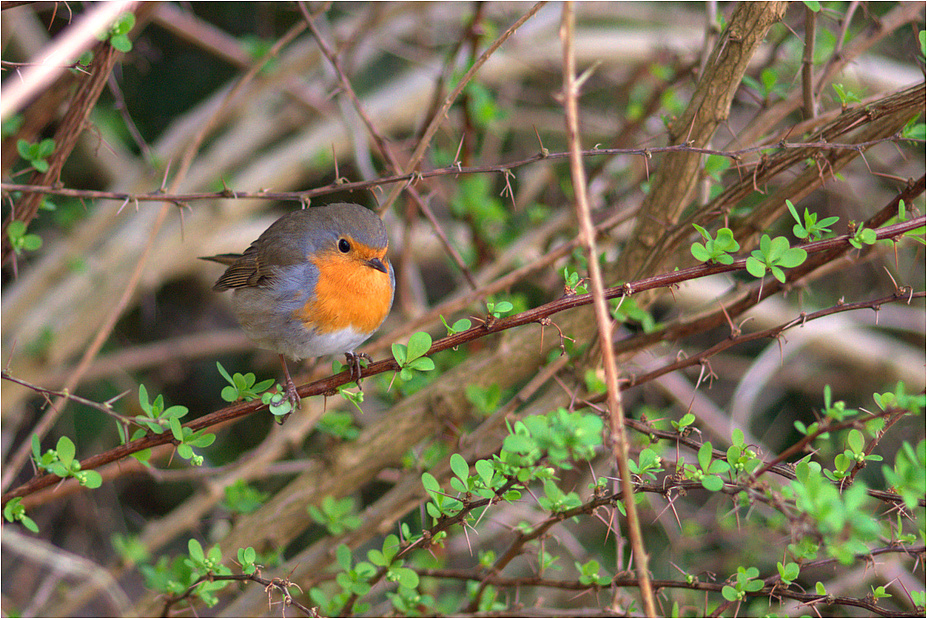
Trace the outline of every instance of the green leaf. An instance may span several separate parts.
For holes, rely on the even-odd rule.
[[[464,458],[459,453],[455,453],[450,456],[450,467],[455,476],[464,481],[468,480],[469,474],[469,466]]]
[[[421,357],[428,352],[432,344],[432,337],[426,332],[415,332],[409,339],[407,353],[407,359],[411,361]]]
[[[504,440],[503,448],[508,452],[525,454],[536,448],[536,443],[529,437],[521,435],[509,435]]]
[[[779,282],[784,283],[786,278],[785,279],[785,274],[783,270],[777,266],[770,266],[769,269],[773,275]]]
[[[8,229],[8,235],[11,240],[19,239],[25,234],[27,227],[25,222],[18,220],[14,220],[9,223]]]
[[[140,384],[138,390],[138,395],[140,406],[144,412],[151,416],[151,410],[147,390],[144,384]]]
[[[772,239],[765,235],[764,235],[763,239],[769,241],[764,252],[768,259],[767,264],[774,262],[788,250],[789,246],[788,240],[784,237],[776,237]]]
[[[744,445],[745,437],[743,431],[739,428],[735,428],[732,432],[732,442],[734,446],[740,446]]]
[[[216,435],[211,433],[205,433],[201,429],[198,434],[191,439],[188,439],[188,443],[195,447],[204,448],[213,444],[216,439]]]
[[[129,38],[124,35],[113,35],[109,41],[111,46],[119,52],[128,53],[132,48],[132,44]]]
[[[17,151],[19,155],[22,159],[28,160],[32,158],[32,145],[26,140],[21,138],[17,140]]]
[[[401,367],[405,367],[408,356],[407,353],[407,348],[405,345],[398,343],[394,343],[392,346],[392,350],[393,356],[397,363]]]
[[[253,563],[256,559],[256,552],[254,548],[250,546],[246,548],[239,548],[238,555],[239,561],[242,563]]]
[[[693,223],[692,225],[700,234],[705,240],[711,240],[712,238],[711,234],[703,227],[697,224]]]
[[[783,252],[779,260],[779,265],[786,268],[793,268],[803,263],[807,257],[807,253],[803,248],[794,247]]]
[[[798,224],[802,224],[802,220],[800,219],[794,206],[790,200],[786,199],[785,203],[789,212]]]
[[[50,465],[48,469],[51,473],[55,475],[63,478],[68,477],[70,472],[68,468],[63,465],[59,462],[55,462]]]
[[[712,447],[711,443],[706,441],[701,446],[698,452],[698,462],[702,470],[707,471],[710,465],[712,456]]]
[[[116,20],[109,30],[114,34],[119,35],[124,35],[129,33],[135,25],[136,21],[135,15],[130,12],[125,12],[118,16]]]
[[[410,589],[415,589],[419,584],[419,578],[416,572],[411,569],[402,567],[391,570],[397,576],[397,580],[401,586]]]
[[[410,362],[407,366],[408,369],[419,371],[431,371],[435,369],[435,365],[433,360],[427,357],[420,357]]]
[[[380,550],[375,549],[371,549],[367,555],[368,560],[374,565],[377,566],[385,567],[389,566],[390,562],[383,554]]]
[[[765,275],[766,269],[766,265],[753,256],[752,256],[747,258],[745,266],[749,274],[757,278],[761,278]]]
[[[206,557],[205,556],[202,546],[199,541],[194,538],[190,538],[188,542],[188,550],[190,558],[199,563],[204,562]]]
[[[716,180],[720,180],[720,175],[731,166],[731,160],[727,157],[719,155],[708,155],[706,158],[704,168],[705,172]]]
[[[36,151],[36,158],[44,159],[53,154],[55,147],[55,141],[51,138],[46,138],[40,142],[37,146]]]
[[[694,258],[700,262],[707,262],[711,257],[705,247],[701,243],[697,242],[691,246],[691,252]]]
[[[169,425],[174,438],[179,441],[183,441],[184,437],[183,430],[179,420],[176,416],[172,416],[169,420]]]
[[[39,528],[35,521],[26,515],[24,513],[18,520],[29,530],[34,533],[39,533]]]
[[[82,478],[81,481],[81,485],[90,489],[94,489],[98,488],[102,485],[103,479],[101,475],[97,471],[89,470],[81,473]]]
[[[262,393],[266,391],[274,385],[274,379],[267,379],[257,383],[252,386],[252,391],[257,394]]]
[[[863,451],[864,443],[863,433],[856,429],[851,429],[847,438],[847,444],[854,453],[860,453]]]
[[[42,245],[42,239],[38,236],[34,234],[28,234],[23,237],[23,249],[30,251],[35,251],[39,249]]]
[[[351,564],[351,550],[344,544],[340,544],[336,550],[336,559],[340,567],[344,570],[350,570]]]
[[[787,563],[784,567],[780,561],[777,565],[780,576],[783,582],[789,583],[795,580],[798,576],[800,572],[800,568],[798,564],[791,562]]]
[[[440,492],[441,488],[440,485],[436,479],[431,473],[426,472],[422,474],[421,480],[422,478],[423,488],[430,493],[435,493]]]
[[[479,460],[475,463],[474,468],[481,479],[488,487],[494,475],[494,469],[492,463],[488,460]]]
[[[56,450],[58,455],[58,459],[67,467],[74,459],[76,453],[76,449],[72,440],[66,436],[61,436],[57,443]]]
[[[31,437],[31,443],[33,458],[38,462],[41,458],[41,448],[40,441],[38,435],[34,433]]]
[[[494,313],[500,314],[504,314],[513,310],[515,305],[508,301],[502,301],[494,304]]]
[[[17,133],[23,124],[24,118],[21,114],[14,114],[16,115],[11,115],[4,119],[0,125],[0,134],[4,138],[11,137]]]
[[[391,564],[396,555],[398,554],[400,548],[399,539],[395,534],[389,534],[384,539],[382,546],[382,553]]]

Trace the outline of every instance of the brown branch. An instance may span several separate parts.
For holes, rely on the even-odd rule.
[[[283,597],[282,602],[285,616],[285,609],[291,606],[295,607],[308,617],[318,617],[317,613],[312,609],[304,605],[294,598],[288,588],[296,585],[287,578],[265,578],[260,575],[260,569],[252,574],[210,574],[202,576],[189,586],[183,594],[169,596],[165,598],[161,616],[167,617],[171,608],[180,602],[194,596],[197,587],[204,582],[229,581],[248,582],[254,582],[263,586],[268,593],[268,601],[270,606],[270,590],[277,590]]]
[[[764,39],[769,28],[781,19],[787,6],[785,2],[739,3],[699,79],[686,110],[670,127],[669,143],[704,147],[710,142],[720,124],[729,117],[731,103],[749,62]],[[665,158],[652,181],[650,190],[641,207],[641,214],[616,266],[619,279],[628,280],[646,273],[647,258],[653,254],[668,225],[674,225],[689,202],[697,182],[702,158],[696,152],[681,152]]]
[[[636,569],[640,584],[641,599],[645,615],[653,617],[657,615],[648,568],[649,558],[645,549],[631,483],[631,475],[628,463],[629,446],[625,426],[625,414],[618,382],[618,369],[612,344],[613,326],[604,294],[604,286],[587,195],[586,178],[580,148],[578,99],[581,83],[576,76],[574,40],[575,19],[572,0],[568,0],[564,5],[561,26],[561,37],[563,48],[563,91],[567,138],[570,148],[570,170],[581,239],[586,251],[599,344],[606,376],[609,434],[614,459],[618,468],[627,517],[628,529]],[[474,605],[478,602],[480,596],[475,596]],[[471,610],[477,609],[471,604]]]
[[[693,233],[692,223],[708,225],[721,214],[730,212],[744,199],[758,191],[763,191],[767,184],[788,170],[819,154],[819,148],[813,146],[806,149],[782,149],[764,156],[744,169],[744,175],[740,181],[727,186],[719,196],[667,229],[662,227],[652,249],[643,260],[635,272],[644,273],[659,271],[683,259],[683,250],[689,246],[681,241]],[[926,88],[923,83],[874,101],[867,105],[848,109],[812,135],[810,143],[814,144],[845,139],[851,131],[873,131],[877,134],[868,137],[857,135],[858,145],[847,144],[851,148],[832,151],[827,161],[831,171],[837,172],[880,138],[895,134],[909,119],[923,108]],[[738,241],[742,244],[770,225],[785,209],[785,198],[796,202],[824,182],[818,173],[807,170],[797,178],[769,195],[742,217],[734,219],[729,225]]]
[[[57,183],[64,165],[77,143],[78,138],[85,128],[91,112],[107,84],[108,78],[120,54],[106,42],[101,42],[94,49],[94,59],[90,75],[85,78],[69,103],[65,114],[54,135],[55,148],[48,160],[48,169],[44,172],[34,172],[30,180],[30,185],[49,186]],[[14,206],[11,212],[4,220],[2,228],[2,264],[6,264],[15,255],[7,231],[11,221],[16,220],[29,224],[37,214],[41,201],[41,195],[37,193],[27,193]]]
[[[476,166],[462,166],[452,165],[427,171],[388,175],[373,180],[342,183],[335,181],[328,185],[307,190],[291,192],[253,191],[227,189],[211,192],[167,193],[162,192],[136,193],[81,189],[44,185],[1,182],[0,189],[8,193],[17,192],[53,195],[89,200],[111,200],[120,202],[172,202],[177,204],[211,200],[255,200],[304,202],[313,198],[340,192],[352,192],[401,183],[413,183],[420,180],[448,176],[460,176],[472,174],[503,174],[545,160],[561,160],[570,158],[569,151],[539,153],[533,156],[509,162]],[[738,162],[746,155],[781,150],[812,149],[831,151],[849,150],[858,152],[883,143],[904,143],[924,144],[924,140],[895,135],[856,143],[846,143],[826,141],[796,142],[781,141],[775,144],[760,145],[734,150],[719,150],[683,144],[648,148],[593,148],[580,151],[583,157],[634,155],[648,158],[658,154],[671,153],[688,153],[723,156]],[[806,158],[803,153],[798,159]]]
[[[819,76],[817,90],[821,91],[826,83],[867,50],[905,24],[911,22],[923,21],[923,8],[915,3],[900,3],[883,16],[872,20],[871,24],[852,39],[850,43],[840,49],[840,53],[835,53]],[[742,143],[755,143],[787,116],[801,106],[803,99],[802,91],[796,89],[786,100],[775,103],[766,109],[737,134],[736,140]]]
[[[567,296],[513,316],[490,320],[468,330],[437,340],[426,354],[431,355],[489,335],[539,321],[566,310],[591,304],[593,295],[588,294]],[[746,259],[740,259],[729,265],[704,264],[647,278],[605,290],[604,295],[608,300],[659,288],[670,287],[683,282],[714,274],[745,270]],[[145,449],[173,441],[173,437],[167,434],[147,436],[91,457],[81,462],[82,470],[92,469]],[[265,407],[261,402],[242,402],[198,418],[185,426],[195,431],[251,414]],[[303,398],[334,392],[337,387],[352,382],[349,372],[345,371],[298,388],[299,395]],[[914,219],[877,229],[877,238],[881,240],[895,238],[923,226],[927,217],[922,215]],[[4,504],[12,498],[26,495],[57,482],[55,476],[47,475],[35,478],[0,497],[0,503]],[[810,254],[849,247],[850,235],[815,242],[801,246]],[[401,367],[392,359],[386,359],[371,364],[362,370],[360,377],[364,378],[388,371],[399,371]]]
[[[699,364],[735,345],[755,340],[775,338],[786,330],[812,320],[847,311],[852,311],[860,309],[877,309],[882,305],[893,302],[907,302],[913,298],[924,298],[927,292],[915,292],[908,290],[900,290],[893,294],[879,299],[842,304],[807,314],[803,312],[799,317],[788,322],[765,330],[744,335],[732,336],[697,354],[689,356],[645,374],[633,377],[626,381],[627,388],[646,383],[666,374],[674,371]]]
[[[486,583],[496,586],[516,589],[520,587],[542,587],[562,590],[595,592],[608,590],[614,587],[641,587],[639,580],[615,575],[608,585],[585,584],[578,581],[558,580],[539,577],[505,577],[497,575],[487,575],[478,570],[418,568],[414,570],[421,576],[439,579],[466,580]],[[868,598],[857,598],[846,596],[830,596],[785,589],[778,585],[778,575],[764,580],[776,580],[757,592],[747,592],[747,597],[777,597],[795,600],[809,604],[825,604],[829,606],[851,606],[861,608],[882,616],[921,617],[922,613],[901,611],[880,606]],[[720,593],[726,583],[703,582],[697,579],[691,581],[683,580],[655,579],[651,584],[657,589],[684,589]],[[902,553],[915,556],[925,553],[925,545],[910,547],[888,547],[876,549],[864,555],[855,555],[858,560],[867,561],[877,556],[889,553]],[[554,616],[583,616],[574,614],[573,608]],[[505,611],[501,616],[514,616]],[[596,614],[590,616],[613,616]],[[810,562],[802,567],[810,567]],[[827,563],[834,563],[831,558]]]
[[[816,19],[817,13],[805,5],[805,30],[804,51],[802,61],[802,92],[805,118],[810,119],[816,117],[816,107],[814,85],[814,70],[813,63],[816,28]]]
[[[852,245],[833,245],[823,251],[809,256],[805,262],[789,272],[786,283],[782,283],[774,279],[763,284],[761,292],[752,287],[731,301],[725,301],[724,306],[731,315],[739,315],[762,300],[789,288],[837,257],[852,250]],[[727,319],[722,311],[713,312],[677,322],[666,329],[638,335],[621,342],[622,350],[636,350],[651,344],[661,339],[674,340],[713,328],[725,323]],[[927,176],[923,176],[911,183],[864,223],[865,227],[874,229],[879,227],[897,214],[899,202],[903,199],[907,205],[923,193],[927,187]]]
[[[13,376],[6,370],[0,371],[0,379],[9,381],[23,386],[43,396],[47,403],[51,403],[50,395],[70,400],[77,403],[96,409],[112,417],[122,424],[131,423],[130,419],[115,412],[112,407],[112,403],[119,400],[130,392],[126,391],[113,398],[101,403],[77,396],[66,391],[57,391],[43,388]]]

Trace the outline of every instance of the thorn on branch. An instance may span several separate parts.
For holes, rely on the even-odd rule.
[[[542,326],[541,345],[541,349],[543,349],[544,326],[554,326],[558,331],[560,339],[560,346],[561,352],[560,356],[564,356],[567,354],[565,348],[564,340],[568,340],[575,343],[575,339],[565,335],[560,327],[552,321],[550,317],[545,317],[538,320],[538,323]]]
[[[739,325],[735,325],[723,304],[718,300],[719,305],[729,325],[730,329],[729,339],[735,339],[741,335],[742,331]]]
[[[540,146],[540,152],[541,158],[545,158],[549,156],[549,149],[545,148],[541,139],[538,131],[535,125],[533,127],[536,135]]]
[[[221,178],[223,189],[220,195],[225,198],[232,199],[236,199],[237,197],[236,192],[230,189],[227,185],[224,178]]]

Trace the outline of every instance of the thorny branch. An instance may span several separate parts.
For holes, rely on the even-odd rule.
[[[337,179],[328,185],[304,191],[286,192],[233,190],[229,188],[213,192],[167,193],[158,192],[136,193],[78,189],[48,185],[39,185],[2,182],[0,186],[1,191],[44,194],[90,200],[111,200],[120,202],[172,202],[179,206],[196,201],[227,199],[254,199],[303,203],[314,198],[338,192],[353,192],[400,183],[411,183],[430,178],[476,174],[501,174],[544,160],[561,160],[569,158],[569,152],[545,152],[523,159],[491,165],[469,166],[452,165],[427,171],[388,175],[371,180],[339,183]],[[726,157],[738,163],[746,154],[774,152],[778,150],[809,149],[840,151],[849,150],[859,152],[879,144],[908,142],[923,144],[924,140],[898,135],[854,144],[822,141],[810,142],[791,142],[781,141],[775,144],[755,146],[736,150],[719,150],[690,146],[686,144],[646,148],[595,148],[581,150],[581,157],[632,155],[649,158],[654,155],[672,152],[688,152]]]
[[[426,354],[431,355],[495,333],[536,322],[560,312],[591,304],[592,293],[567,296],[516,315],[492,320],[455,334],[437,340]],[[606,289],[603,295],[608,299],[618,298],[653,289],[668,287],[709,275],[746,269],[746,259],[739,259],[730,265],[704,264],[651,277]],[[150,435],[89,458],[80,463],[83,470],[96,468],[142,450],[174,441],[168,433],[161,435]],[[258,402],[241,402],[198,418],[184,426],[196,431],[252,414],[266,406]],[[348,371],[340,373],[298,388],[301,398],[333,392],[337,387],[351,382]],[[893,239],[924,226],[927,216],[922,216],[876,230],[878,240]],[[3,494],[0,500],[4,504],[14,497],[27,495],[55,483],[58,478],[52,475],[43,475]],[[850,234],[806,244],[801,247],[810,254],[841,248],[850,247]],[[362,369],[361,378],[401,369],[392,358],[373,363]],[[906,301],[913,296],[922,297],[922,292],[893,296],[895,301]],[[622,384],[622,390],[641,384],[642,379]]]

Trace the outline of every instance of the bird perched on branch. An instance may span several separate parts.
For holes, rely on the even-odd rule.
[[[353,378],[360,379],[359,357],[370,357],[353,351],[378,329],[390,311],[395,288],[395,275],[387,256],[388,240],[383,222],[375,212],[357,204],[337,203],[291,212],[277,220],[241,254],[224,254],[202,258],[228,266],[212,288],[217,292],[233,289],[232,304],[235,315],[247,335],[261,347],[279,353],[286,380],[285,394],[295,409],[300,406],[300,399],[287,367],[286,357],[296,360],[344,352]]]

